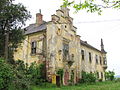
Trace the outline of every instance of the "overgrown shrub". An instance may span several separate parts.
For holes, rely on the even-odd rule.
[[[15,76],[13,80],[14,80],[13,83],[13,87],[17,88],[17,90],[30,90],[30,83],[31,85],[30,79],[31,78],[27,77],[27,69],[23,61],[19,60],[14,63],[16,64],[12,66],[14,66],[14,74]]]
[[[13,69],[11,65],[5,62],[6,61],[0,58],[0,90],[8,90],[10,86],[13,81],[14,77]]]
[[[44,84],[46,80],[45,69],[45,65],[43,64],[37,65],[34,63],[30,65],[30,67],[27,66],[29,65],[25,65],[23,61],[20,60],[16,61],[14,65],[12,64],[10,64],[7,62],[4,61],[6,60],[0,59],[0,90],[30,90],[30,86],[33,85],[44,85],[43,82]]]
[[[107,71],[109,72],[105,72],[105,79],[107,80],[111,80],[111,81],[115,79],[114,77],[115,73],[112,71]]]
[[[35,63],[32,63],[30,67],[28,69],[27,74],[30,79],[32,83],[32,84],[36,85],[40,85],[46,81],[45,69],[45,65],[43,64],[36,65]]]
[[[81,77],[80,83],[92,83],[96,82],[96,78],[95,74],[91,73],[89,73],[82,71],[82,79]]]
[[[63,82],[63,73],[64,73],[63,69],[59,69],[57,72],[57,73],[60,77],[60,83],[62,86]]]
[[[116,82],[120,82],[120,78],[116,78],[115,81]]]

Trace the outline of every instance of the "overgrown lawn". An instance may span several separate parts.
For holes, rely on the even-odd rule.
[[[90,85],[86,84],[81,84],[74,86],[61,86],[60,88],[56,87],[52,87],[46,88],[42,87],[42,89],[39,85],[39,87],[35,86],[34,85],[32,89],[35,90],[120,90],[120,82],[116,82],[112,81],[114,82],[100,82],[93,84]]]

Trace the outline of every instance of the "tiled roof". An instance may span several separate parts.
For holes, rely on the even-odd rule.
[[[87,43],[86,41],[80,40],[80,44],[87,47],[98,51],[101,52],[101,51]]]
[[[27,28],[26,26],[24,33],[25,31],[25,35],[28,34],[29,34],[41,31],[45,30],[47,27],[46,26],[46,22],[42,22],[44,23],[38,26],[35,25],[37,24],[30,24]]]

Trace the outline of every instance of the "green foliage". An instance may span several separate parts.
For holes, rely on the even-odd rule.
[[[0,90],[29,90],[31,89],[31,85],[37,85],[44,86],[48,87],[49,86],[46,82],[45,84],[46,77],[45,72],[45,65],[43,64],[37,65],[34,63],[30,65],[30,66],[29,68],[27,64],[25,65],[23,61],[20,60],[16,61],[14,65],[10,64],[6,62],[4,61],[6,60],[0,59]]]
[[[99,16],[101,14],[102,10],[102,8],[113,8],[120,9],[120,0],[111,0],[113,1],[107,0],[103,0],[99,1],[93,0],[80,0],[80,2],[79,3],[74,0],[73,1],[67,0],[63,0],[63,5],[61,6],[65,7],[69,6],[73,7],[76,11],[77,12],[80,10],[84,10],[84,9],[88,12],[94,13],[92,12],[98,12]],[[103,4],[98,4],[101,3]]]
[[[29,13],[26,8],[26,7],[19,3],[20,4],[14,4],[14,0],[1,0],[0,3],[0,7],[1,5],[0,10],[0,57],[4,57],[5,47],[4,49],[5,43],[6,32],[7,33],[9,33],[9,46],[8,44],[9,50],[9,60],[13,58],[13,53],[15,50],[19,45],[22,41],[24,39],[23,30],[21,29],[24,24],[25,26],[25,21],[29,19],[31,17]]]
[[[111,80],[111,81],[115,79],[114,77],[115,73],[112,71],[107,71],[109,72],[105,72],[105,76],[106,80]]]
[[[81,78],[80,83],[92,83],[96,82],[96,78],[95,74],[91,73],[89,73],[82,71],[82,80]]]
[[[29,90],[30,88],[30,83],[31,85],[30,78],[27,77],[27,68],[25,66],[24,62],[20,60],[19,60],[15,62],[15,65],[13,65],[14,70],[14,74],[15,76],[13,80],[14,80],[11,87],[17,88],[17,90]]]
[[[116,78],[115,81],[116,82],[120,82],[120,78]]]
[[[60,77],[60,83],[63,84],[63,73],[64,73],[63,69],[59,69],[57,72],[57,73]]]
[[[3,59],[0,58],[0,90],[8,90],[8,88],[9,88],[11,83],[12,83],[14,76],[13,69],[11,65],[6,63]]]
[[[34,63],[32,63],[28,70],[27,74],[28,74],[30,79],[32,82],[32,84],[37,85],[42,85],[42,82],[43,84],[46,80],[45,69],[45,65],[43,64],[37,65]]]

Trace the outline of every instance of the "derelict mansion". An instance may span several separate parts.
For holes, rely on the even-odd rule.
[[[61,7],[61,9],[56,10],[56,14],[51,15],[51,21],[47,22],[46,22],[42,19],[43,15],[41,13],[37,13],[36,16],[36,22],[32,24],[25,28],[24,32],[25,36],[25,39],[21,45],[14,54],[14,57],[16,60],[21,59],[19,60],[24,60],[24,62],[29,64],[33,62],[40,63],[46,62],[46,68],[47,76],[49,80],[52,80],[52,75],[57,75],[57,73],[56,73],[59,69],[63,69],[64,73],[63,74],[63,84],[66,85],[68,84],[68,79],[69,81],[71,77],[71,73],[73,74],[74,82],[75,84],[81,77],[81,72],[84,71],[90,73],[97,73],[97,77],[100,79],[105,80],[105,78],[104,74],[106,69],[107,69],[106,52],[104,49],[104,45],[102,39],[101,40],[101,50],[99,50],[89,44],[85,41],[81,40],[79,35],[76,34],[76,32],[77,28],[73,25],[73,18],[69,16],[69,9],[67,8]]]

